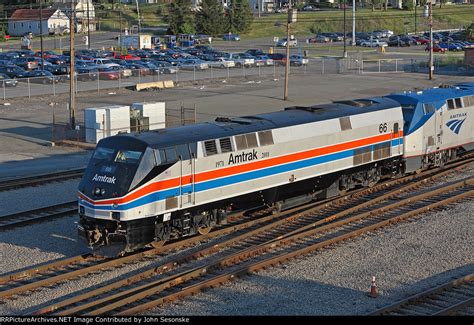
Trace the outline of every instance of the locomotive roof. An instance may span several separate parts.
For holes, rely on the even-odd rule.
[[[398,102],[388,98],[378,97],[335,102],[330,104],[326,104],[310,106],[304,106],[289,107],[282,111],[267,113],[251,116],[247,116],[235,118],[218,118],[214,121],[145,132],[137,134],[127,134],[118,136],[134,137],[146,143],[153,148],[160,148],[183,143],[190,143],[210,139],[216,139],[229,136],[308,123],[327,120],[341,117],[366,113],[388,109],[400,106]]]
[[[452,98],[456,98],[466,96],[474,95],[474,83],[462,83],[451,86],[443,86],[416,91],[407,91],[398,93],[394,93],[388,96],[399,100],[400,96],[413,99],[417,102],[428,103],[438,101],[443,101]]]

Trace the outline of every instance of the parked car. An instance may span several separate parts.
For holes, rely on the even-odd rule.
[[[76,72],[77,80],[82,81],[92,81],[97,80],[99,74],[98,70],[93,68],[81,66],[76,66],[75,68]]]
[[[54,76],[51,72],[47,71],[35,70],[31,70],[33,71],[28,72],[27,78],[29,78],[29,82],[34,83],[51,84],[60,82],[60,78]]]
[[[268,66],[273,66],[274,62],[273,59],[272,59],[267,55],[256,55],[256,58],[263,60],[265,60],[265,65]]]
[[[102,68],[98,68],[99,72],[99,78],[105,80],[116,80],[120,78],[120,72],[110,67],[108,68],[104,67]]]
[[[387,42],[378,40],[379,39],[371,39],[373,40],[368,40],[361,42],[361,46],[368,47],[377,47],[388,46]]]
[[[38,67],[38,63],[34,58],[30,57],[20,57],[12,60],[12,63],[26,70],[30,70],[35,69]]]
[[[223,40],[226,41],[240,41],[240,36],[236,34],[224,34],[223,36]]]
[[[224,56],[224,58],[228,60],[232,60],[235,62],[235,66],[239,68],[243,66],[247,67],[251,67],[254,65],[255,61],[255,59],[254,58],[244,57],[240,54],[230,53],[226,53]]]
[[[276,45],[278,47],[286,47],[287,45],[287,40],[288,39],[284,38],[280,40],[279,40]],[[297,39],[295,38],[290,38],[290,41],[288,42],[290,47],[296,47],[297,45]]]
[[[326,43],[331,41],[329,37],[325,36],[320,34],[321,35],[316,35],[312,37],[307,39],[306,42],[309,43]]]
[[[437,44],[434,44],[433,48],[433,52],[437,52],[444,53],[447,51],[447,48],[442,47]],[[425,51],[429,51],[430,50],[430,46],[428,46],[430,45],[426,46]]]
[[[174,74],[178,72],[179,70],[179,68],[175,66],[174,67],[171,63],[164,61],[154,61],[154,64],[159,67],[160,74]]]
[[[264,55],[266,54],[261,50],[259,49],[250,49],[245,52],[246,53],[247,53],[253,56]]]
[[[215,60],[209,61],[208,62],[209,66],[213,67],[214,68],[231,68],[235,67],[235,61],[231,60],[228,60],[222,57],[217,57],[213,59]]]
[[[1,87],[16,87],[18,83],[18,81],[14,79],[11,79],[8,75],[0,73],[0,83]]]
[[[267,55],[272,59],[275,64],[284,65],[286,64],[286,55],[281,53],[275,53]]]
[[[27,76],[28,74],[28,72],[22,68],[19,67],[15,65],[7,65],[5,66],[0,66],[0,73],[6,74],[7,75],[11,78],[15,79],[16,78],[23,78]]]
[[[300,55],[291,55],[290,58],[290,65],[293,66],[300,66],[307,65],[309,62],[309,60]]]

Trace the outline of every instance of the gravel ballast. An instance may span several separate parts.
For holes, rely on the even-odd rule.
[[[474,271],[474,245],[473,202],[468,201],[454,205],[443,211],[431,213],[404,223],[395,225],[290,262],[285,265],[263,271],[172,304],[145,312],[149,315],[345,315],[364,314],[446,281],[458,275]],[[6,274],[57,259],[76,255],[84,252],[84,246],[77,242],[75,217],[69,217],[1,233],[0,246],[0,274]],[[153,262],[144,262],[126,266],[122,268],[69,281],[52,288],[46,288],[0,304],[0,315],[28,314],[58,298],[72,295],[75,291],[102,285],[143,269]],[[75,193],[77,182],[68,186],[63,183],[47,185],[53,187],[63,187],[45,194],[45,187],[23,189],[2,193],[2,203],[9,207],[11,202],[22,202],[26,210],[47,202],[39,202],[40,197],[49,197],[51,204],[69,200],[70,192]],[[37,200],[14,201],[14,194],[29,190],[41,194]],[[379,296],[375,299],[367,297],[372,275],[376,277]],[[458,176],[465,177],[473,174],[472,169]],[[458,177],[450,177],[450,182]]]

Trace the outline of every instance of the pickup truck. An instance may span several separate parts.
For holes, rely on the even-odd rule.
[[[372,39],[374,40],[369,40],[363,41],[361,42],[361,46],[370,47],[377,47],[388,46],[387,42],[378,40],[379,39]]]

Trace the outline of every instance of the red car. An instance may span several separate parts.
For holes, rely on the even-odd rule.
[[[433,47],[433,52],[437,52],[444,53],[448,50],[447,49],[439,46],[440,45],[435,44]],[[425,49],[425,51],[429,51],[430,49],[429,44]]]
[[[419,36],[413,36],[413,38],[415,38],[418,43],[422,45],[426,45],[430,43],[429,39]]]
[[[105,80],[116,80],[120,78],[119,74],[120,72],[116,70],[114,70],[110,68],[102,68],[100,69],[99,70],[99,78]]]

